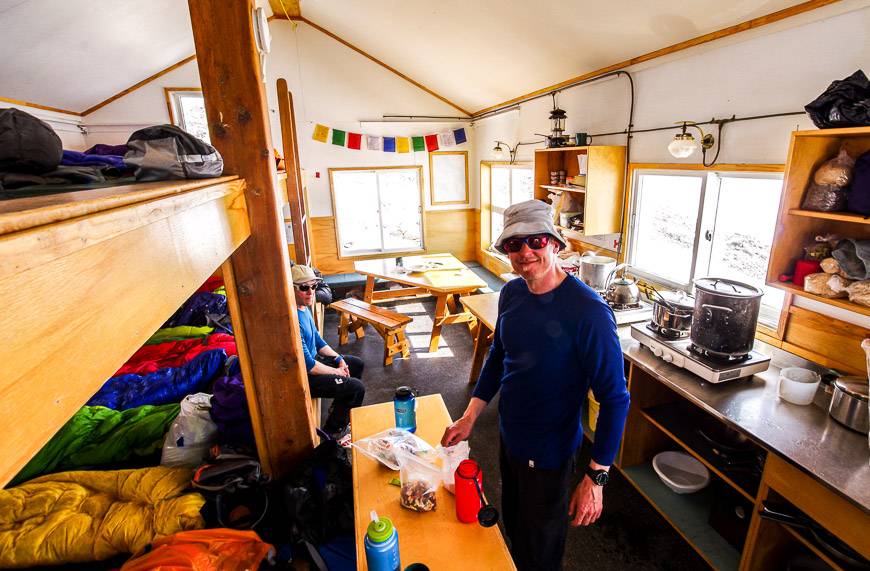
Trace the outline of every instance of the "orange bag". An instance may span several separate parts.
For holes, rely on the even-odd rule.
[[[265,557],[274,551],[272,545],[263,542],[255,532],[220,528],[180,532],[157,540],[152,543],[149,551],[136,556],[129,560],[121,567],[121,571],[236,571],[242,569],[256,570]]]

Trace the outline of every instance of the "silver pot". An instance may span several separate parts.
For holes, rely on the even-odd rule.
[[[615,268],[617,263],[616,259],[605,256],[600,256],[590,253],[588,253],[579,258],[580,270],[580,279],[588,286],[597,291],[604,291],[606,286],[607,278],[611,271]]]
[[[832,382],[833,394],[829,409],[830,416],[850,429],[866,434],[870,431],[870,408],[868,408],[868,382],[866,378],[860,377],[843,377]]]
[[[733,357],[748,354],[753,348],[755,332],[763,294],[759,288],[730,279],[709,277],[695,280],[695,303],[690,335],[692,343],[709,354],[722,357]]]
[[[639,301],[640,293],[636,279],[626,277],[625,271],[630,265],[623,263],[615,267],[608,276],[604,296],[607,301],[616,305],[630,305],[635,304]],[[624,270],[621,278],[614,278],[619,270]]]
[[[694,309],[694,299],[682,292],[659,292],[653,288],[656,297],[650,297],[653,304],[652,322],[661,331],[677,334],[686,333],[690,331]]]

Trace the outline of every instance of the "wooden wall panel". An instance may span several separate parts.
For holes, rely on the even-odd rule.
[[[846,372],[862,375],[866,373],[866,364],[865,355],[860,345],[863,339],[870,337],[870,330],[798,307],[790,307],[788,322],[785,329],[783,349],[825,366]]]
[[[451,253],[461,260],[477,260],[477,245],[479,238],[479,211],[475,209],[426,211],[424,224],[426,252],[432,253],[443,252]],[[334,216],[311,218],[311,227],[314,265],[325,274],[350,273],[354,272],[353,259],[339,259],[338,254]]]

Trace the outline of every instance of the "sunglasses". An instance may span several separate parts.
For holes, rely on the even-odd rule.
[[[318,281],[318,282],[312,285],[302,285],[294,284],[294,288],[302,292],[307,292],[311,290],[315,290],[319,286],[321,282]]]
[[[523,244],[526,244],[530,249],[537,250],[544,248],[550,243],[551,237],[547,234],[536,234],[523,237],[513,237],[506,240],[502,243],[502,248],[509,253],[518,253],[522,248]]]

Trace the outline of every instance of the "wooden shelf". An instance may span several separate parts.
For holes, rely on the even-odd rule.
[[[768,282],[767,285],[781,289],[799,296],[844,309],[850,311],[864,315],[870,315],[870,307],[863,306],[850,301],[846,298],[828,298],[807,292],[802,288],[790,282]]]
[[[785,531],[808,549],[815,555],[821,559],[829,566],[836,571],[845,571],[845,568],[836,562],[820,549],[808,538],[803,534],[792,527],[787,525],[777,524]],[[770,522],[774,524],[779,522]]]
[[[621,469],[626,478],[689,543],[715,570],[735,570],[739,567],[740,553],[732,546],[708,524],[711,501],[711,494],[708,488],[692,494],[676,494],[664,485],[658,477],[650,462]]]
[[[584,232],[573,229],[567,228],[559,225],[555,225],[557,229],[564,233],[567,238],[571,238],[577,240],[582,240],[585,236]]]
[[[760,481],[760,471],[758,479],[752,478],[739,474],[729,474],[728,467],[711,452],[703,453],[705,441],[695,430],[698,423],[693,421],[696,416],[679,403],[670,403],[639,410],[640,414],[670,438],[688,453],[701,462],[710,470],[749,501],[754,503]]]
[[[860,224],[870,224],[870,216],[851,213],[837,212],[824,212],[799,209],[789,209],[788,214],[790,215],[822,219],[841,222],[848,222]]]
[[[551,185],[541,184],[540,187],[545,189],[559,191],[565,191],[577,193],[586,193],[586,187],[575,187],[565,186]]]

